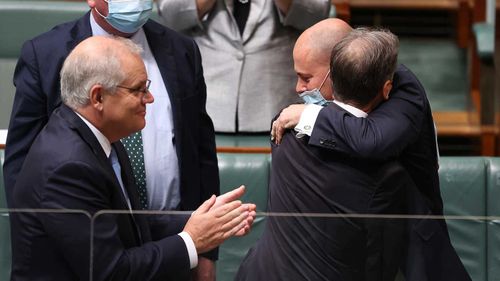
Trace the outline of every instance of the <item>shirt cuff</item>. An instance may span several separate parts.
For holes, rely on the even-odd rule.
[[[302,114],[301,115],[299,122],[294,128],[297,133],[296,137],[300,138],[306,135],[311,136],[317,117],[320,111],[323,107],[318,105],[312,104],[308,104],[305,108]]]
[[[195,268],[198,264],[198,257],[196,249],[194,243],[192,239],[188,233],[183,231],[184,232],[182,232],[178,234],[183,240],[186,246],[188,252],[190,263],[190,269],[191,269]]]

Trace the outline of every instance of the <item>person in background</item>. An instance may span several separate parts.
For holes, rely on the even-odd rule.
[[[195,41],[149,19],[153,8],[153,0],[122,0],[118,1],[88,0],[90,11],[77,20],[61,24],[51,30],[28,41],[23,45],[14,76],[16,90],[9,127],[5,153],[4,173],[7,202],[9,207],[19,172],[32,143],[45,125],[53,111],[61,105],[59,74],[64,59],[77,44],[88,37],[98,35],[112,35],[130,38],[145,50],[141,55],[151,82],[150,88],[155,94],[155,101],[147,112],[147,125],[143,130],[124,140],[134,171],[142,208],[152,210],[193,210],[213,194],[219,195],[219,181],[213,124],[205,109],[206,93],[200,54]],[[215,276],[214,261],[218,256],[215,250],[200,257],[197,273]]]
[[[295,78],[292,68],[292,51],[295,40],[303,30],[317,22],[328,17],[331,5],[330,0],[158,0],[159,13],[164,21],[165,25],[193,37],[200,47],[207,86],[207,110],[214,122],[215,131],[228,133],[243,132],[269,132],[269,121],[283,108],[291,103],[299,101],[294,93],[292,82]]]
[[[255,215],[255,205],[233,201],[243,194],[244,188],[239,188],[217,198],[213,195],[182,223],[174,224],[174,220],[165,221],[163,232],[172,234],[164,236],[152,230],[144,215],[131,213],[141,207],[129,160],[120,139],[144,128],[146,112],[154,99],[149,89],[150,81],[140,54],[141,49],[128,39],[94,36],[83,41],[75,47],[64,62],[61,72],[61,94],[63,105],[54,110],[47,124],[33,143],[20,172],[10,203],[13,208],[55,211],[11,213],[12,247],[12,280],[190,280],[190,269],[197,267],[197,255],[212,249],[231,236],[247,233]],[[99,213],[103,211],[126,211],[122,213]],[[81,213],[67,210],[81,210]]]
[[[438,153],[435,129],[430,106],[423,87],[413,73],[405,65],[399,65],[395,73],[389,99],[378,106],[365,118],[359,118],[348,114],[334,106],[324,106],[325,102],[320,99],[330,97],[330,88],[322,88],[319,96],[315,94],[328,70],[322,58],[331,52],[332,41],[339,28],[350,28],[346,23],[338,19],[328,19],[318,23],[300,36],[309,36],[309,49],[302,53],[310,56],[304,56],[294,53],[295,67],[298,75],[296,92],[315,98],[309,100],[319,102],[291,105],[283,110],[272,125],[271,136],[279,144],[283,134],[288,129],[296,130],[298,136],[310,136],[307,144],[320,148],[325,152],[340,153],[361,161],[378,161],[397,158],[409,173],[416,186],[407,198],[408,210],[409,214],[426,215],[443,215],[443,205],[439,188],[438,167]],[[408,243],[403,265],[403,273],[407,281],[420,281],[471,280],[451,243],[445,220],[414,219],[408,221]],[[313,52],[313,50],[324,50],[327,52]]]

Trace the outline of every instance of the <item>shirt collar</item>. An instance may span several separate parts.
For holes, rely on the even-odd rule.
[[[105,153],[106,157],[110,158],[109,157],[111,152],[111,144],[109,140],[93,125],[84,117],[75,111],[75,112],[89,128],[95,136],[100,144]]]
[[[333,102],[347,111],[353,115],[357,117],[365,118],[369,115],[367,113],[357,108],[347,104],[341,102],[336,100],[333,101]]]

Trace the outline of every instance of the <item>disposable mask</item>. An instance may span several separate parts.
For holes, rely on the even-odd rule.
[[[309,91],[305,91],[303,92],[299,95],[303,100],[305,104],[314,104],[322,106],[326,106],[333,101],[331,101],[325,100],[318,88],[314,89]]]
[[[316,88],[312,90],[302,92],[302,93],[298,96],[302,98],[305,104],[314,104],[322,106],[326,106],[334,101],[330,100],[326,100],[322,95],[320,91],[320,90],[325,82],[330,72],[329,70],[319,88]]]
[[[112,26],[119,31],[130,34],[137,32],[148,20],[152,12],[153,0],[105,0],[108,4],[108,17],[103,16],[96,8],[96,12],[108,22]]]

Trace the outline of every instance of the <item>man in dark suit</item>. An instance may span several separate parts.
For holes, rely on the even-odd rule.
[[[133,180],[129,161],[120,139],[145,127],[146,104],[153,103],[153,97],[149,89],[150,82],[140,55],[140,48],[127,39],[95,36],[81,42],[67,57],[61,71],[61,96],[64,104],[55,110],[31,147],[11,196],[11,207],[35,210],[31,212],[13,213],[11,217],[13,258],[11,280],[89,280],[90,273],[94,280],[189,280],[190,269],[197,265],[197,254],[209,251],[231,236],[246,233],[252,219],[254,206],[236,201],[225,203],[243,194],[241,190],[235,190],[231,199],[212,196],[189,217],[186,223],[174,224],[175,220],[167,221],[163,232],[171,234],[165,237],[149,230],[149,222],[141,215],[131,214],[139,205],[138,193]],[[127,210],[121,214],[98,213],[102,210]]]
[[[302,134],[310,136],[308,144],[327,151],[338,152],[363,161],[373,161],[397,158],[409,173],[417,188],[413,197],[419,199],[408,202],[411,214],[428,215],[443,215],[443,206],[439,188],[438,169],[438,155],[435,130],[430,107],[425,91],[413,73],[404,66],[400,65],[395,73],[390,99],[379,106],[365,118],[356,118],[334,107],[320,107],[313,105],[292,105],[282,111],[279,118],[273,123],[272,133],[278,143],[285,129],[292,128]],[[406,281],[471,280],[450,242],[445,221],[425,220],[411,220],[409,227],[408,244],[404,270]],[[305,31],[301,37],[306,36],[316,44],[312,48],[318,49],[317,56],[295,58],[296,52],[294,51],[295,68],[298,74],[297,91],[300,92],[318,87],[320,81],[328,71],[328,67],[321,58],[329,54],[329,49],[338,41],[335,34],[339,28],[351,28],[344,22],[337,19],[328,19]],[[307,68],[302,74],[300,68]]]
[[[26,42],[23,46],[14,77],[16,91],[9,128],[5,154],[4,172],[7,201],[10,204],[17,177],[33,141],[47,122],[52,112],[61,105],[59,82],[59,72],[64,59],[77,44],[90,36],[110,34],[130,38],[144,48],[143,57],[148,74],[152,81],[151,90],[155,93],[156,101],[147,114],[148,124],[142,132],[142,139],[144,143],[145,187],[147,192],[141,190],[141,194],[147,193],[147,198],[140,198],[147,202],[147,208],[153,210],[193,210],[213,194],[219,194],[219,183],[213,124],[205,109],[206,93],[200,54],[196,44],[192,39],[186,37],[147,19],[153,4],[152,0],[113,1],[97,0],[87,0],[91,11],[76,21],[65,23],[57,26],[52,30]],[[206,273],[214,277],[213,263],[202,257],[200,261],[200,268],[208,267]],[[206,256],[212,260],[216,259],[217,254],[215,250]]]
[[[358,217],[343,217],[342,214],[394,214],[403,212],[405,190],[413,183],[406,172],[397,161],[360,161],[338,153],[327,151],[308,145],[308,136],[297,138],[294,132],[288,130],[279,146],[273,143],[272,168],[268,209],[272,212],[306,213],[305,217],[269,217],[263,235],[242,263],[237,280],[345,280],[353,281],[378,280],[394,280],[401,258],[404,236],[404,221]],[[397,64],[398,41],[396,36],[387,31],[359,29],[348,34],[332,51],[331,75],[334,79],[335,101],[330,106],[336,107],[350,115],[364,117],[383,100],[387,99]],[[340,216],[325,217],[306,216],[310,213],[327,215],[336,214]],[[356,85],[355,91],[351,85]]]

